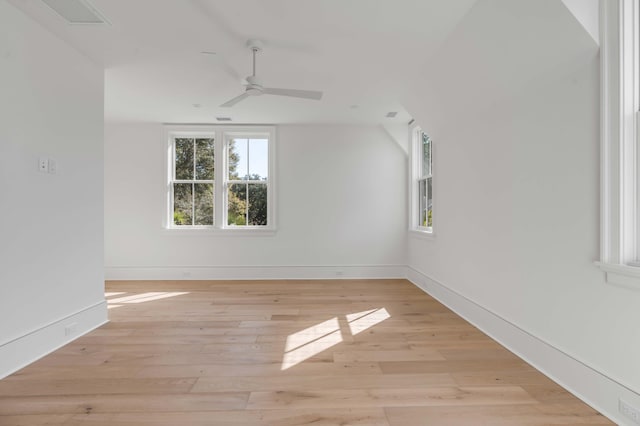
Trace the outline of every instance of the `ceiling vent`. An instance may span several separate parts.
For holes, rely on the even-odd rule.
[[[228,122],[233,120],[229,117],[216,117],[216,120],[222,122]]]
[[[105,24],[109,22],[86,0],[42,0],[44,3],[66,21],[70,24]]]
[[[395,118],[397,114],[397,112],[393,111],[392,112],[388,112],[386,115],[387,118]]]

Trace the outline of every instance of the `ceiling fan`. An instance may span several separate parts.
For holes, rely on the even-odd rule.
[[[256,76],[256,54],[262,50],[262,41],[252,39],[247,41],[247,46],[252,51],[253,61],[252,75],[245,78],[247,82],[245,88],[245,92],[221,105],[221,107],[232,107],[237,103],[250,96],[257,96],[265,94],[294,97],[307,99],[320,100],[323,94],[321,91],[315,91],[264,87],[261,82]]]

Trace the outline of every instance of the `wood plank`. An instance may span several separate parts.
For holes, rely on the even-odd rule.
[[[554,387],[555,383],[539,372],[533,369],[523,370],[510,370],[506,369],[479,371],[453,372],[451,375],[457,384],[461,386],[470,386],[494,383],[503,385],[508,384],[524,386],[526,391],[526,385],[542,385],[546,387]]]
[[[207,344],[218,343],[255,343],[257,336],[253,335],[238,335],[230,336],[224,335],[220,336],[216,335],[211,335],[203,336],[197,335],[179,336],[173,335],[171,336],[122,336],[117,339],[119,344],[133,344],[137,345],[142,344],[175,345]],[[88,345],[99,344],[106,344],[114,340],[109,336],[99,336],[89,335],[78,338],[78,344]]]
[[[136,377],[199,377],[216,376],[221,377],[254,376],[301,375],[325,375],[330,374],[351,376],[373,374],[382,374],[377,363],[345,363],[323,362],[305,362],[287,369],[283,369],[282,362],[275,363],[242,365],[215,364],[167,366],[155,366],[145,367],[136,372]]]
[[[458,348],[442,348],[437,351],[447,360],[501,360],[499,359],[508,360],[520,359],[515,355],[506,349],[501,347],[490,348],[489,349],[477,348],[471,350]]]
[[[80,415],[75,416],[64,426],[85,426],[89,424],[96,426],[129,426],[133,425],[142,426],[174,426],[184,424],[190,426],[235,425],[242,426],[253,425],[276,426],[299,426],[303,425],[324,426],[344,425],[349,426],[389,426],[384,411],[378,408],[368,409],[337,409],[329,411],[325,410],[302,409],[222,411],[210,412],[190,412],[188,416],[188,423],[185,423],[185,412],[167,413],[125,413],[113,415],[109,414],[94,414],[90,416]]]
[[[0,426],[57,426],[68,423],[73,415],[63,414],[65,415],[51,415],[48,414],[44,415],[20,415],[12,416],[0,415]]]
[[[389,407],[385,409],[389,423],[393,426],[422,426],[427,425],[450,426],[478,425],[493,426],[540,426],[563,425],[579,426],[594,425],[611,425],[612,423],[594,410],[579,402],[574,402],[558,405],[549,404],[488,406],[468,407],[463,406],[452,409],[448,407]]]
[[[113,366],[109,364],[104,364],[97,366],[61,366],[51,367],[29,366],[15,373],[4,380],[12,381],[29,380],[35,380],[72,379],[80,379],[90,377],[95,379],[124,378],[134,377],[137,372],[141,370],[141,366],[137,365],[129,365]],[[180,376],[184,378],[190,376]]]
[[[252,392],[247,403],[247,409],[267,409],[288,407],[297,408],[328,408],[332,407],[347,408],[413,406],[447,406],[525,404],[534,404],[538,402],[519,386],[491,386],[489,387],[426,387],[422,389],[408,388],[361,390],[304,390],[298,391]]]
[[[350,350],[347,348],[343,350],[333,352],[333,359],[337,362],[366,362],[395,361],[399,362],[406,361],[442,361],[446,359],[438,351],[433,349],[399,350],[380,350],[376,351],[366,350]]]
[[[379,364],[383,373],[388,374],[403,374],[452,372],[487,371],[498,371],[501,369],[529,371],[534,370],[525,361],[517,360],[489,360],[475,361],[471,360],[459,361],[400,361],[380,362]]]
[[[123,379],[99,379],[93,378],[89,379],[77,378],[75,379],[57,379],[45,381],[40,380],[0,381],[0,397],[21,396],[70,395],[103,394],[121,394],[125,388],[128,394],[153,394],[188,393],[196,382],[197,378],[174,378],[170,379],[164,378],[140,379],[127,378]]]
[[[198,379],[190,392],[249,391],[292,391],[308,389],[321,390],[344,389],[374,389],[397,388],[415,388],[457,386],[449,374],[443,373],[436,374],[394,375],[390,374],[360,375],[356,378],[347,375],[335,376],[266,376],[244,377],[203,377]]]
[[[119,394],[69,395],[18,397],[6,397],[0,398],[0,411],[1,415],[42,414],[82,414],[105,413],[141,412],[161,412],[172,411],[179,412],[202,411],[211,411],[235,409],[243,409],[246,405],[249,392],[237,392],[229,393],[219,392],[215,393],[150,394],[142,395]]]

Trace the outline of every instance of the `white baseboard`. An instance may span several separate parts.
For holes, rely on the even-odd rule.
[[[104,300],[68,316],[45,325],[25,335],[4,343],[0,345],[0,379],[5,377],[36,361],[46,355],[107,322],[107,304]],[[72,326],[72,330],[66,330],[68,326]]]
[[[640,395],[628,387],[610,378],[584,363],[556,348],[445,286],[412,267],[407,267],[407,279],[511,351],[589,405],[619,425],[631,425],[632,421],[622,416],[618,410],[619,398],[636,407],[640,407]]]
[[[194,266],[182,267],[178,266],[168,267],[105,267],[105,280],[264,280],[287,279],[365,279],[406,278],[406,265],[324,265],[322,266]]]

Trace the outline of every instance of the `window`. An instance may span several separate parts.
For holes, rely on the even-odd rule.
[[[174,137],[173,142],[173,176],[171,184],[172,203],[173,209],[172,219],[175,226],[212,226],[214,222],[214,164],[215,160],[214,149],[214,138],[203,136],[201,137]]]
[[[412,164],[411,171],[412,176],[411,181],[411,216],[410,221],[412,230],[431,234],[433,230],[433,144],[431,139],[420,127],[413,127],[410,132],[412,140],[411,141]]]
[[[640,17],[640,0],[617,0],[602,3],[601,16],[601,62],[602,88],[601,127],[602,131],[601,148],[601,250],[599,266],[606,272],[607,282],[622,285],[640,286],[640,145],[638,127],[638,112],[640,108]]]
[[[275,229],[273,175],[274,129],[269,127],[206,127],[172,126],[167,128],[167,171],[167,212],[165,224],[168,229],[238,230],[242,229],[254,231]]]
[[[227,179],[225,184],[227,220],[227,226],[266,226],[268,221],[267,215],[268,199],[268,138],[256,138],[241,136],[231,136],[227,143]]]

